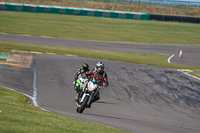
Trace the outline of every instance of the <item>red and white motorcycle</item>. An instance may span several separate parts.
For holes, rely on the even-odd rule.
[[[83,112],[85,108],[90,108],[92,103],[95,99],[94,99],[98,92],[99,92],[100,88],[98,85],[98,84],[95,80],[89,81],[88,79],[81,77],[75,81],[78,83],[78,87],[79,85],[81,90],[82,90],[79,95],[79,99],[76,101],[77,105],[77,109],[75,110],[79,113],[82,113]]]

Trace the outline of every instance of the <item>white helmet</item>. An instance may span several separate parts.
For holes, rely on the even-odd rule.
[[[96,64],[96,68],[97,72],[101,73],[105,70],[104,69],[105,66],[103,62],[99,62]]]

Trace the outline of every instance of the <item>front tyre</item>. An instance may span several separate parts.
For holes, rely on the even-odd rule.
[[[79,113],[82,113],[87,105],[87,103],[90,97],[87,95],[86,95],[81,105],[81,107],[77,107],[77,110],[75,110]]]

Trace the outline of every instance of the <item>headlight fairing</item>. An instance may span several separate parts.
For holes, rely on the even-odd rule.
[[[91,81],[89,81],[88,86],[88,90],[91,91],[92,91],[97,88],[97,84],[95,84]]]

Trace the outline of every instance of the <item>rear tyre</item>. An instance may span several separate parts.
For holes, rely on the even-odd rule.
[[[90,96],[86,95],[81,105],[81,107],[77,107],[77,110],[75,110],[79,113],[82,113],[87,105],[88,99],[89,101],[89,97]]]

